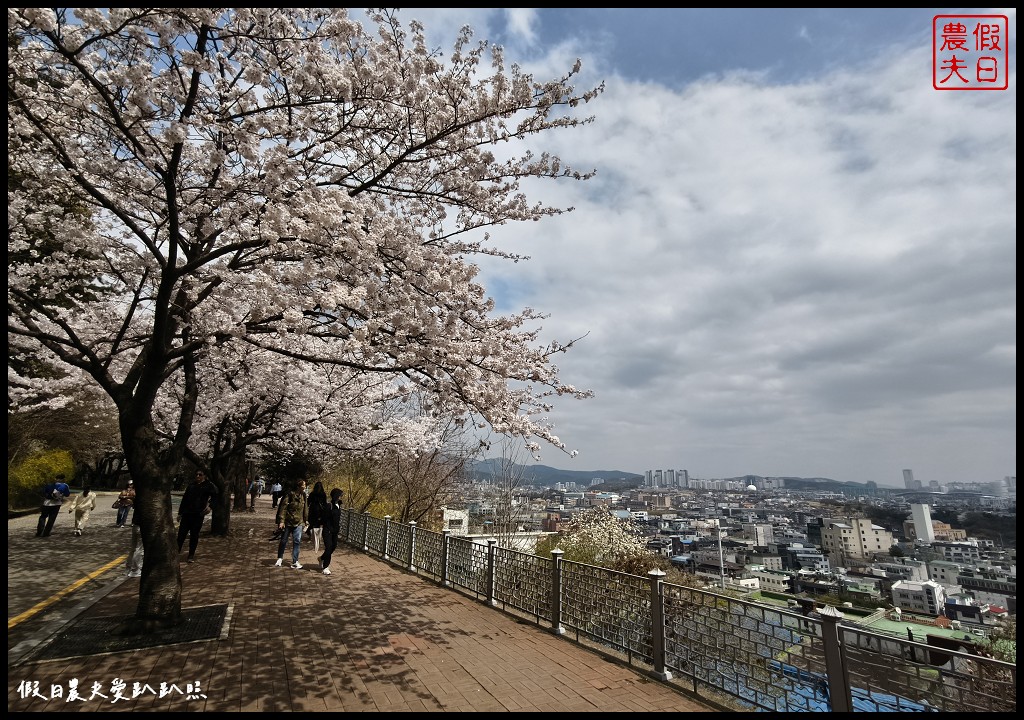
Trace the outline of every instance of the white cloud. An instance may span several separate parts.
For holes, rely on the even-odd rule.
[[[535,191],[549,203],[577,207],[575,212],[534,225],[504,229],[496,235],[534,260],[485,271],[511,293],[509,301],[551,313],[544,335],[566,339],[590,335],[559,362],[564,380],[596,391],[594,400],[559,405],[552,417],[563,440],[582,453],[572,462],[549,449],[542,462],[579,469],[687,468],[693,476],[816,475],[899,486],[905,466],[925,481],[995,481],[1015,471],[1015,76],[1007,92],[936,92],[930,87],[930,50],[919,45],[796,84],[769,84],[760,73],[724,74],[676,90],[608,75],[606,93],[592,106],[598,121],[583,130],[543,138],[543,145],[580,169],[598,168],[599,176],[589,183],[544,184]],[[562,62],[569,44],[557,48]]]
[[[507,8],[505,11],[508,31],[526,45],[533,45],[536,41],[535,25],[537,21],[537,14],[535,9],[529,8]]]

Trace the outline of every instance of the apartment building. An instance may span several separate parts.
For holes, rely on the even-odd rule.
[[[927,562],[928,574],[928,578],[936,581],[944,585],[952,585],[958,583],[957,577],[965,570],[963,563],[957,563],[944,560],[936,560]]]
[[[821,529],[821,547],[833,560],[833,565],[838,566],[842,565],[851,559],[868,559],[877,554],[886,554],[893,545],[893,535],[883,528],[874,524],[868,518],[830,518],[825,520]]]
[[[773,528],[771,524],[767,523],[743,523],[741,526],[741,533],[743,538],[751,540],[754,547],[768,547],[769,543],[773,540]]]
[[[1004,608],[1012,614],[1016,614],[1016,577],[1008,573],[992,569],[977,568],[964,570],[957,577],[957,583],[962,587],[963,591],[971,593],[977,601]]]
[[[931,550],[940,554],[944,560],[966,564],[976,564],[980,562],[981,558],[981,549],[976,541],[972,540],[960,542],[938,541],[931,543]]]

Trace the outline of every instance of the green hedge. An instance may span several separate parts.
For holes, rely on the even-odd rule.
[[[42,486],[53,481],[58,474],[63,474],[68,485],[73,483],[75,468],[74,460],[70,452],[63,450],[54,450],[33,455],[20,464],[9,468],[8,479],[8,508],[19,509],[28,508],[39,505],[41,501],[40,490]]]

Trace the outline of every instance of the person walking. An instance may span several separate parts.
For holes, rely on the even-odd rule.
[[[321,549],[324,526],[329,509],[329,502],[322,482],[317,481],[308,497],[308,512],[310,532],[314,552],[319,554]]]
[[[254,478],[250,483],[249,488],[250,503],[249,512],[255,512],[256,500],[259,494],[258,478]]]
[[[340,529],[342,506],[342,490],[338,488],[333,488],[330,495],[330,503],[323,527],[323,533],[324,553],[319,557],[323,575],[331,575],[330,565],[333,553],[337,546]]]
[[[74,512],[75,516],[75,523],[74,536],[81,536],[89,517],[91,511],[95,509],[96,501],[96,494],[92,492],[90,486],[84,486],[82,493],[73,497],[69,504],[69,514]]]
[[[205,473],[200,470],[196,472],[194,480],[186,489],[178,509],[179,528],[177,535],[179,554],[183,549],[186,536],[189,536],[189,549],[187,559],[187,563],[194,563],[201,530],[205,516],[209,511],[212,500],[218,495],[216,487],[206,477]]]
[[[272,508],[277,508],[279,504],[283,491],[282,485],[279,481],[275,481],[271,486],[272,504]]]
[[[50,535],[55,522],[65,498],[70,496],[70,488],[64,480],[64,474],[57,474],[55,482],[46,484],[42,490],[43,498],[37,528],[36,537],[46,537]]]
[[[280,500],[276,518],[279,529],[282,533],[279,542],[277,560],[274,566],[282,566],[283,556],[290,535],[292,539],[292,568],[301,570],[302,566],[299,562],[300,546],[303,532],[308,520],[308,504],[305,492],[306,483],[305,479],[299,479],[294,489],[284,495]]]
[[[129,480],[126,488],[122,490],[114,504],[117,511],[116,527],[121,528],[126,527],[129,513],[134,506],[135,492],[133,481]]]

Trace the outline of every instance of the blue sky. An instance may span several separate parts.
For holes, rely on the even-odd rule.
[[[557,362],[564,380],[595,392],[593,400],[560,403],[550,417],[557,433],[578,458],[546,448],[541,463],[573,470],[687,469],[693,477],[729,477],[742,474],[812,476],[900,487],[904,467],[924,482],[993,482],[1016,473],[1016,136],[1016,10],[898,9],[582,9],[414,9],[399,14],[425,22],[431,43],[448,50],[455,28],[467,23],[539,79],[559,75],[581,57],[584,69],[578,88],[605,81],[607,91],[587,108],[597,120],[581,130],[541,138],[533,145],[598,176],[586,183],[544,183],[529,189],[547,202],[577,209],[558,218],[494,232],[499,242],[532,258],[516,265],[482,263],[484,281],[506,311],[526,305],[550,314],[542,329],[545,339],[586,338]],[[1009,90],[943,93],[932,89],[932,18],[939,13],[1009,16]]]

